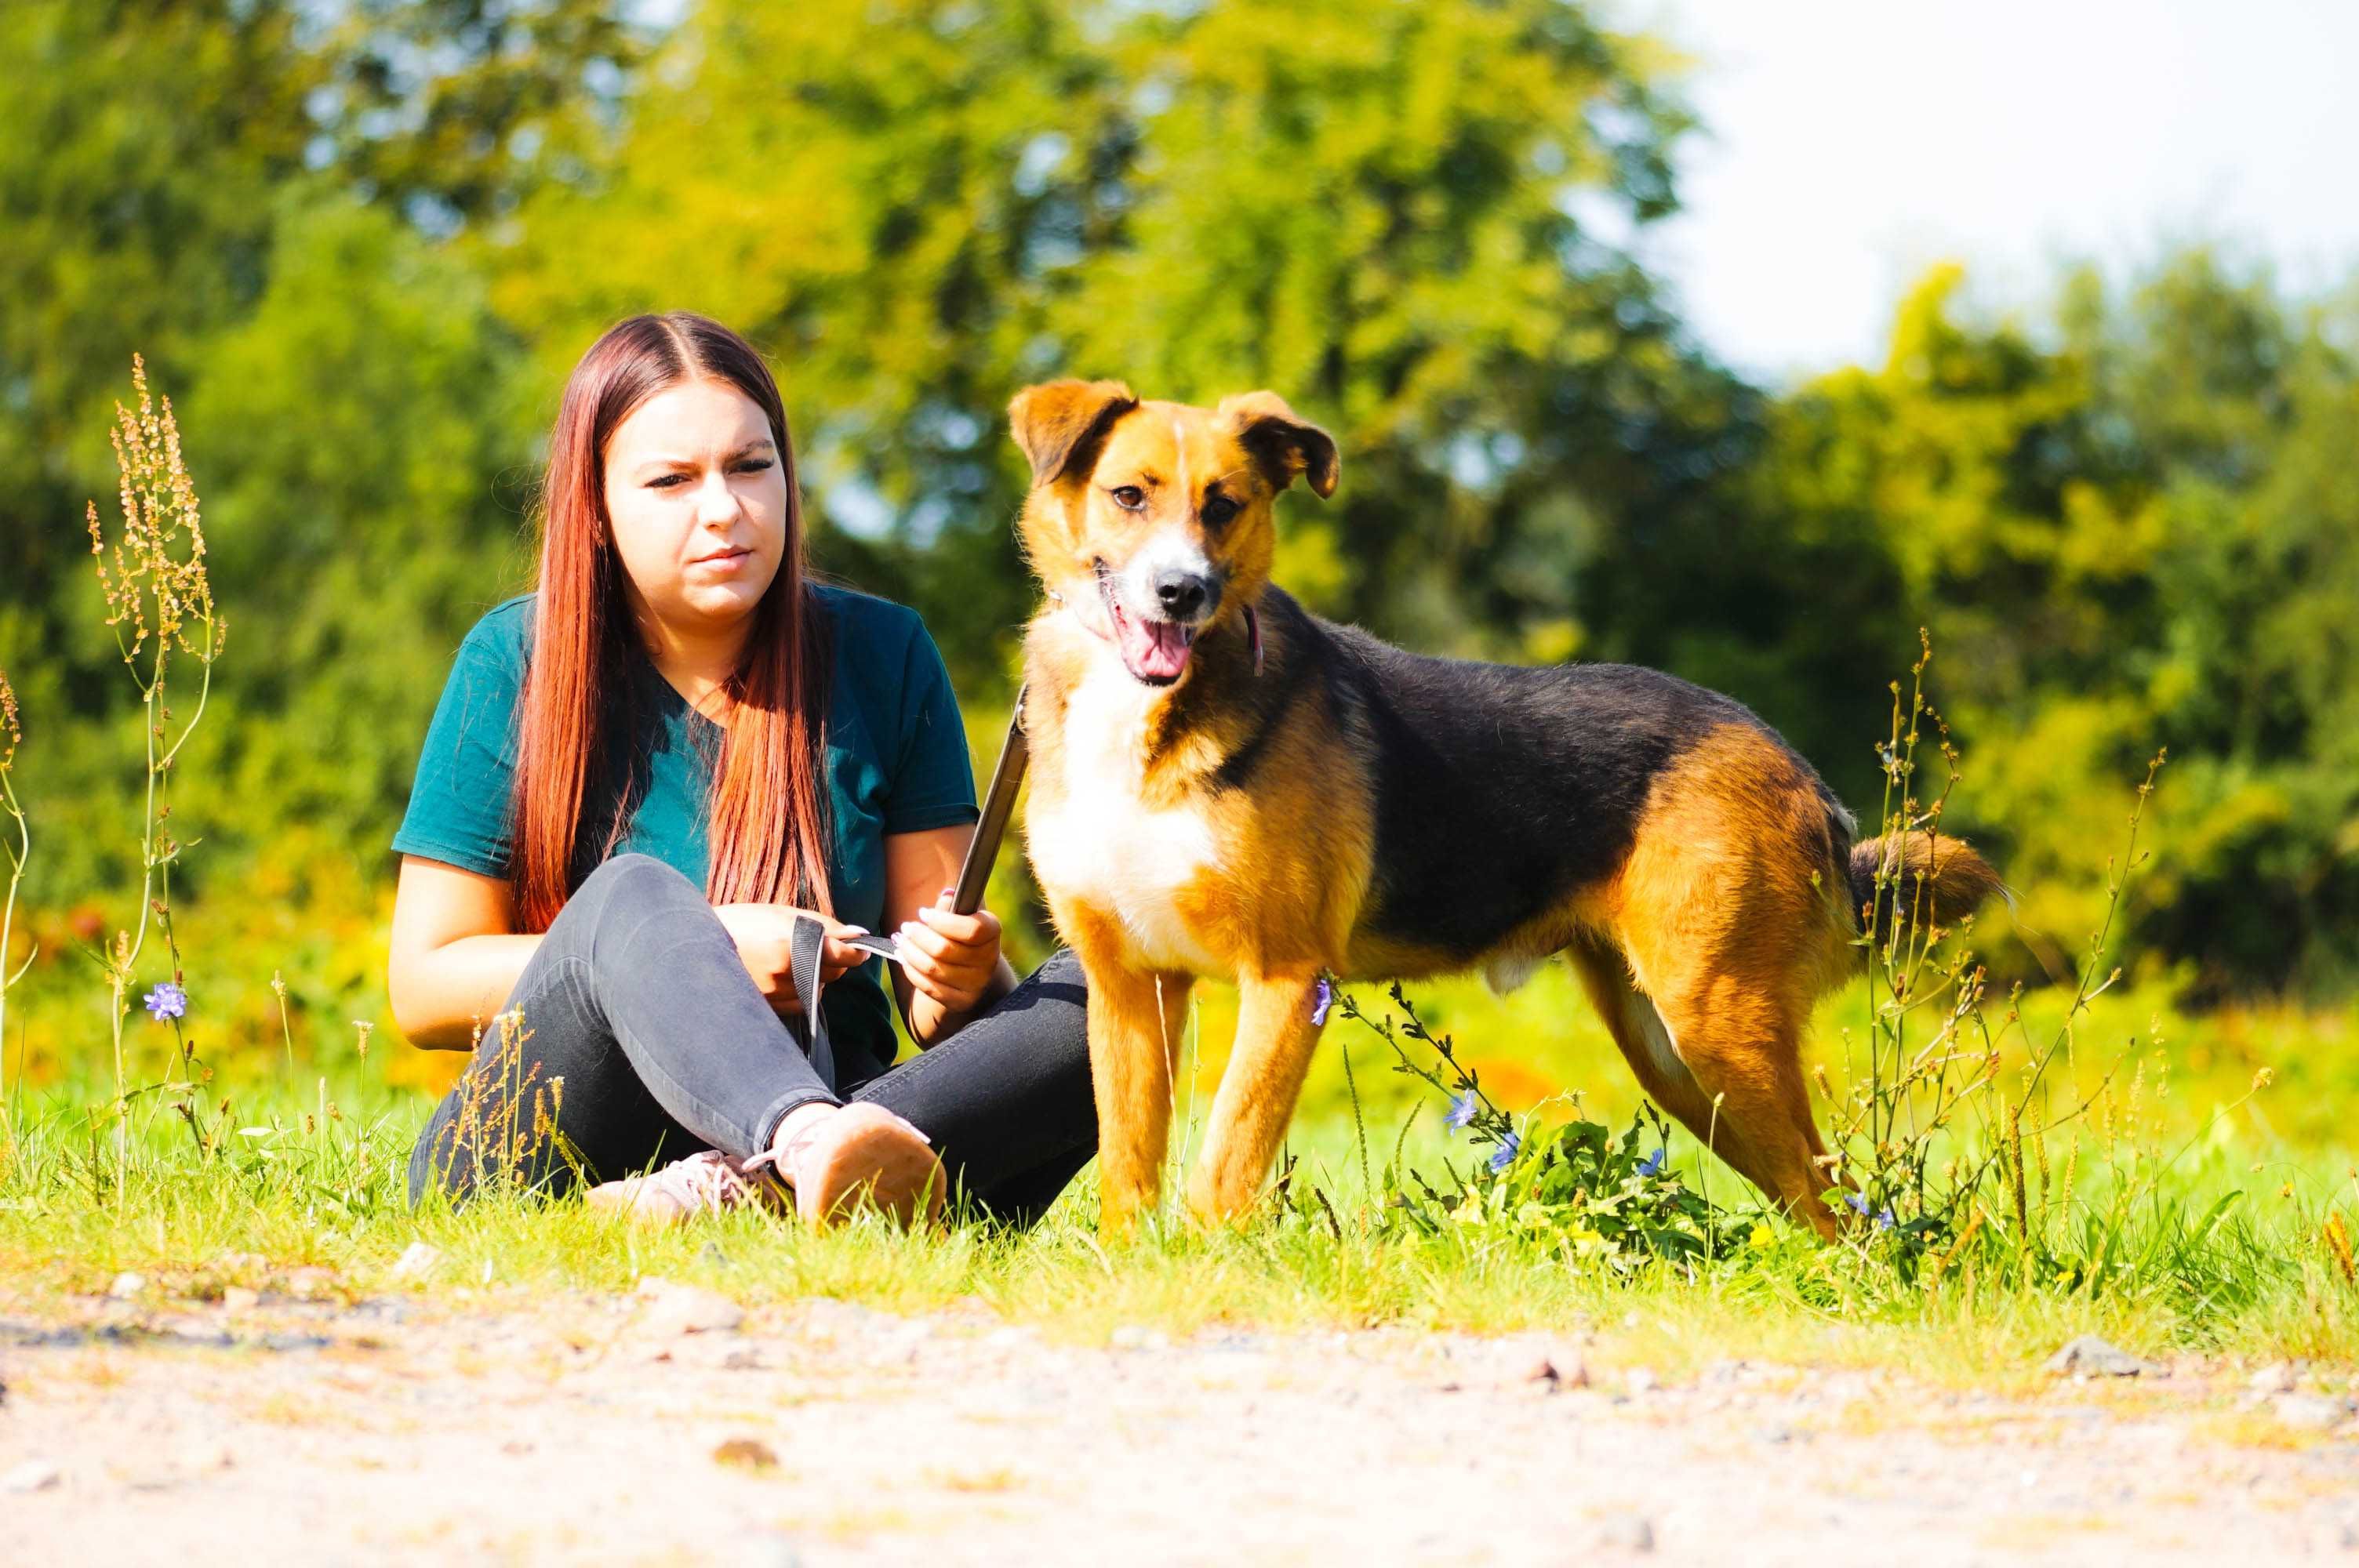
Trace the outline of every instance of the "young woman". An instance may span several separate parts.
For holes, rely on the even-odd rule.
[[[788,433],[777,385],[756,350],[715,321],[676,312],[625,320],[593,344],[568,380],[549,452],[538,590],[488,612],[463,642],[430,726],[403,827],[388,981],[397,1022],[420,1046],[476,1049],[466,1074],[429,1120],[410,1161],[410,1191],[464,1194],[492,1168],[552,1192],[591,1181],[590,1200],[663,1219],[761,1199],[820,1222],[863,1196],[901,1217],[935,1214],[951,1189],[1017,1223],[1038,1217],[1095,1150],[1080,966],[1062,951],[1020,986],[1002,955],[996,918],[951,913],[949,893],[978,815],[963,731],[941,657],[914,611],[810,579]],[[890,970],[894,994],[923,1054],[897,1068],[881,960],[837,938],[895,926],[908,958]]]

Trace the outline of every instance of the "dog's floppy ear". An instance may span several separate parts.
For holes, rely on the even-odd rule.
[[[1339,481],[1339,456],[1335,442],[1323,429],[1300,420],[1280,396],[1265,389],[1223,399],[1214,414],[1235,432],[1237,440],[1264,470],[1275,488],[1284,490],[1298,474],[1303,476],[1310,488],[1322,499],[1331,496]]]
[[[1034,385],[1018,392],[1009,406],[1011,434],[1031,464],[1033,487],[1051,482],[1073,468],[1091,461],[1115,420],[1138,405],[1136,395],[1124,382],[1068,379]]]

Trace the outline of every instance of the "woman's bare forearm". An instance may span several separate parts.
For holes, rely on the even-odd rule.
[[[440,946],[395,957],[388,972],[389,995],[397,1025],[413,1044],[426,1049],[467,1049],[503,1003],[540,942],[539,935],[483,935],[458,937]]]
[[[992,980],[973,1008],[955,1011],[944,1008],[940,1002],[914,988],[897,968],[892,971],[902,1005],[904,1019],[920,1050],[928,1049],[954,1034],[973,1018],[991,1008],[1019,983],[1011,964],[1002,954]]]

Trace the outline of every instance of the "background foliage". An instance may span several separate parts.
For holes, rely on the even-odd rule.
[[[450,652],[477,613],[522,583],[534,467],[564,372],[605,322],[637,308],[707,309],[766,346],[788,388],[825,567],[923,610],[988,737],[1032,590],[1009,533],[1023,471],[999,425],[1013,389],[1053,373],[1114,374],[1175,398],[1271,385],[1340,438],[1345,477],[1332,503],[1288,501],[1280,579],[1317,607],[1423,649],[1527,660],[1625,657],[1666,666],[1751,702],[1872,815],[1890,679],[1931,627],[1934,693],[1971,762],[1960,810],[2020,892],[2024,924],[2071,946],[2104,896],[2102,851],[2154,746],[2174,757],[2152,814],[2158,859],[2131,895],[2132,946],[2190,1003],[2257,992],[2346,995],[2359,961],[2359,297],[2288,298],[2261,266],[2202,251],[2164,256],[2126,283],[2076,270],[2017,314],[1974,306],[1956,267],[1930,275],[1898,310],[1888,357],[1785,391],[1746,384],[1684,329],[1636,241],[1677,206],[1678,60],[1563,0],[1225,0],[1153,5],[1013,0],[703,0],[676,22],[613,0],[17,0],[1,10],[0,366],[0,651],[28,726],[17,764],[38,847],[27,889],[44,974],[88,979],[74,950],[125,916],[138,733],[86,564],[82,501],[113,493],[104,431],[136,348],[181,412],[231,643],[177,797],[199,944],[284,955],[290,984],[332,1017],[374,1009],[389,836]],[[2000,966],[2037,979],[2033,951],[2002,943]]]

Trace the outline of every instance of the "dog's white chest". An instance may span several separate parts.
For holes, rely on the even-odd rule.
[[[1091,671],[1070,694],[1062,734],[1064,773],[1060,798],[1037,803],[1027,834],[1035,872],[1046,888],[1112,914],[1121,923],[1137,958],[1147,964],[1208,974],[1223,973],[1225,968],[1198,944],[1176,908],[1176,895],[1218,864],[1217,847],[1209,824],[1192,810],[1150,808],[1142,802],[1144,719],[1153,695],[1108,658]]]

